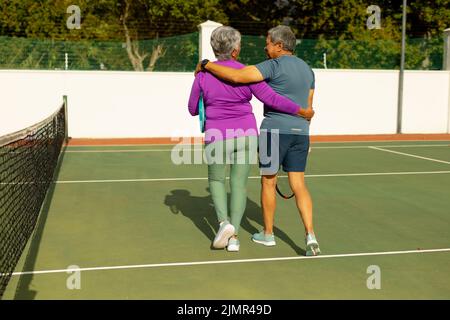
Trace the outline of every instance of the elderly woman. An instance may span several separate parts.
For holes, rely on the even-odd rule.
[[[307,116],[307,112],[289,99],[277,94],[264,82],[247,85],[236,85],[224,82],[208,73],[199,72],[196,76],[191,92],[188,107],[191,115],[198,115],[198,101],[202,92],[206,111],[205,140],[207,150],[215,149],[215,156],[213,160],[210,152],[206,152],[208,163],[208,181],[219,224],[219,229],[213,242],[213,248],[225,248],[229,251],[239,251],[240,244],[237,238],[240,224],[246,207],[247,197],[246,187],[250,168],[250,161],[257,149],[252,150],[251,146],[256,144],[258,134],[256,121],[250,102],[252,94],[265,104],[279,111],[303,116]],[[214,30],[211,36],[211,45],[219,64],[234,68],[244,68],[243,64],[236,62],[240,51],[241,34],[232,27],[223,26]],[[219,155],[220,160],[231,159],[230,181],[231,191],[230,209],[227,208],[226,171],[227,161],[217,161]]]

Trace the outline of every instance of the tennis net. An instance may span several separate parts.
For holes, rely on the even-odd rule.
[[[66,98],[64,103],[56,112],[46,119],[30,127],[15,133],[0,137],[0,298],[2,297],[13,272],[29,239],[33,232],[48,190],[52,182],[58,163],[59,156],[67,136],[66,105]]]

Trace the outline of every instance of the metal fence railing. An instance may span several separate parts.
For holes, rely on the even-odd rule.
[[[98,41],[94,40],[64,41],[9,37],[1,36],[0,41],[0,69],[75,70],[119,70],[130,71],[135,70],[123,41]],[[297,41],[296,54],[314,68],[355,69],[399,69],[400,65],[401,43],[393,40],[367,40],[363,41],[351,40],[303,39]],[[199,59],[199,33],[195,32],[183,35],[151,40],[143,40],[138,42],[138,51],[141,56],[147,55],[143,62],[143,66],[148,66],[152,53],[159,44],[162,50],[151,71],[193,71]],[[407,38],[406,55],[406,69],[427,70],[440,70],[443,66],[444,41],[442,36],[428,39]],[[246,64],[254,64],[266,59],[264,51],[265,37],[243,35],[240,61]]]

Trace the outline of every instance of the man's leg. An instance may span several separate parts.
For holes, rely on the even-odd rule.
[[[294,192],[297,206],[304,225],[306,236],[306,256],[314,256],[320,254],[320,248],[314,233],[313,224],[312,200],[305,182],[305,178],[304,173],[306,166],[309,149],[309,136],[291,135],[292,144],[283,163],[283,169],[288,173],[289,181],[291,188]]]
[[[274,175],[263,175],[261,178],[261,182],[262,186],[261,191],[261,201],[263,214],[264,226],[264,230],[265,234],[273,234],[274,217],[276,206],[276,190],[277,174]]]
[[[268,246],[272,246],[276,245],[273,233],[274,217],[276,206],[276,190],[277,174],[280,164],[280,159],[283,155],[283,151],[280,147],[279,135],[278,132],[264,132],[262,129],[259,138],[259,154],[260,162],[259,164],[261,176],[261,202],[264,224],[264,230],[253,235],[252,240],[258,243]]]
[[[288,175],[290,186],[293,191],[295,195],[296,203],[305,228],[305,234],[314,234],[313,225],[313,218],[312,207],[313,209],[312,200],[309,191],[306,185],[304,176],[304,172],[288,172]]]

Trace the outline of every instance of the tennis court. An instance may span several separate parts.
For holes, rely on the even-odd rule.
[[[307,170],[307,182],[313,197],[315,228],[323,255],[316,257],[305,257],[303,227],[294,201],[278,199],[275,226],[276,247],[265,247],[251,242],[251,235],[263,226],[259,197],[260,183],[257,166],[253,168],[248,184],[248,201],[240,232],[241,250],[237,253],[211,249],[211,242],[218,228],[214,209],[208,189],[206,165],[174,165],[171,160],[172,145],[68,146],[62,155],[56,183],[51,186],[35,231],[24,252],[4,295],[4,299],[362,299],[450,299],[450,293],[450,213],[450,141],[313,143]],[[378,266],[381,273],[381,289],[368,290],[368,266]],[[73,274],[66,271],[75,266],[81,268],[80,289],[68,290],[67,281]]]

